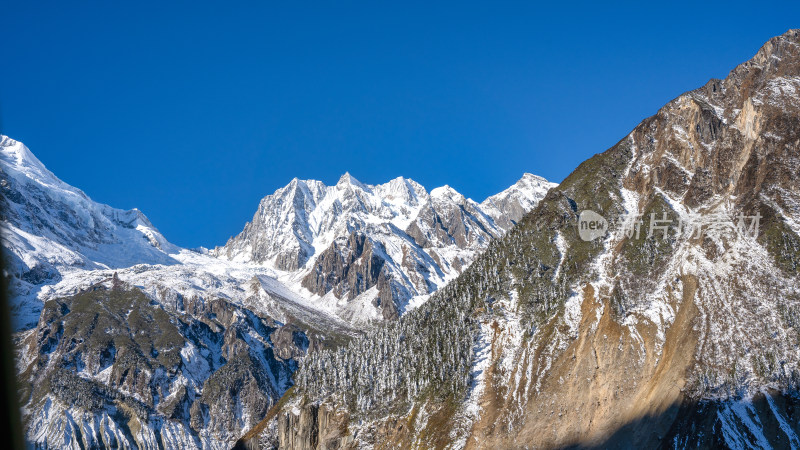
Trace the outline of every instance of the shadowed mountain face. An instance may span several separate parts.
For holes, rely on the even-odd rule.
[[[746,401],[723,401],[713,400],[675,404],[667,408],[659,414],[646,415],[626,424],[611,434],[598,441],[566,446],[575,449],[630,449],[633,443],[640,448],[797,448],[800,444],[800,423],[796,414],[800,405],[800,399],[795,395],[788,395],[775,392],[763,392],[755,395]]]
[[[767,42],[753,59],[735,68],[724,80],[715,80],[670,102],[613,147],[583,163],[501,239],[493,241],[468,269],[420,308],[338,351],[321,351],[306,359],[295,377],[298,387],[277,416],[277,425],[262,424],[263,432],[247,442],[277,443],[294,448],[346,448],[370,444],[429,447],[506,448],[581,446],[687,447],[800,446],[795,408],[800,374],[800,80],[800,31],[792,30]]]

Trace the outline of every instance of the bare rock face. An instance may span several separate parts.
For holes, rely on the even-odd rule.
[[[403,284],[395,282],[388,264],[392,263],[381,243],[373,241],[364,234],[353,233],[346,239],[338,239],[316,259],[310,271],[302,280],[302,285],[310,291],[321,296],[332,292],[336,297],[352,300],[376,286],[377,291],[371,301],[372,305],[381,311],[381,317],[385,320],[395,319],[399,317],[399,293],[405,290]],[[410,267],[402,265],[404,270],[425,272],[425,267]]]
[[[348,432],[361,445],[478,448],[556,448],[567,447],[702,448],[800,447],[800,426],[795,418],[800,381],[800,151],[800,31],[792,30],[767,42],[753,59],[737,67],[723,80],[715,80],[668,103],[609,150],[584,162],[510,231],[497,240],[456,279],[417,310],[336,352],[322,351],[307,358],[297,375],[297,395],[312,402],[291,404],[294,409],[323,404],[349,411]],[[604,232],[585,240],[579,232],[584,210],[604,219]]]
[[[336,241],[316,259],[311,271],[303,280],[303,286],[315,294],[324,295],[331,291],[338,297],[352,299],[364,292],[371,287],[376,285],[385,261],[372,250],[374,245],[365,235],[358,233],[352,233],[347,238]]]
[[[431,203],[424,208],[405,231],[422,247],[434,247],[442,243],[448,243],[462,249],[481,245],[485,246],[488,241],[502,234],[508,228],[500,228],[478,205],[464,197],[449,186],[433,189]]]
[[[273,346],[274,351],[279,358],[284,360],[301,359],[305,354],[309,348],[310,343],[308,338],[302,330],[295,325],[285,325],[278,328],[270,334],[270,340]]]
[[[303,450],[334,449],[334,448],[351,449],[357,448],[352,436],[348,436],[346,432],[347,421],[345,417],[335,411],[331,410],[325,405],[308,405],[307,407],[297,410],[298,415],[291,411],[279,415],[277,419],[277,440],[279,448]]]

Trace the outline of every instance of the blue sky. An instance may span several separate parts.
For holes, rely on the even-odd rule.
[[[3,5],[0,83],[1,132],[26,143],[53,172],[100,202],[123,208],[140,207],[172,242],[188,247],[221,245],[252,217],[259,199],[296,177],[319,179],[332,185],[346,170],[365,183],[380,183],[403,174],[430,188],[447,184],[478,201],[507,187],[528,171],[559,182],[584,159],[609,147],[667,101],[716,77],[723,78],[735,65],[750,58],[768,38],[800,25],[800,2],[725,2],[713,3],[650,2],[613,5],[605,2],[551,2],[544,6],[528,2],[456,2],[433,5],[428,2],[252,2],[102,2],[81,4],[9,1]]]

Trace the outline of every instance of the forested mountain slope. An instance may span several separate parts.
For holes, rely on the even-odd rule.
[[[584,162],[502,238],[494,241],[468,269],[417,310],[339,349],[312,353],[295,376],[297,385],[271,422],[262,423],[243,443],[299,448],[406,447],[435,448],[511,448],[576,446],[693,447],[797,447],[800,424],[795,417],[800,377],[800,83],[800,31],[792,30],[767,42],[752,59],[735,68],[724,80],[714,80],[673,100],[610,149]],[[594,235],[585,230],[602,226]]]

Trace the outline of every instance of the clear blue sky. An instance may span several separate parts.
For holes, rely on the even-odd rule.
[[[10,1],[2,7],[0,90],[2,132],[26,143],[53,172],[97,200],[121,208],[140,207],[171,241],[187,247],[222,244],[252,217],[259,199],[297,177],[318,179],[331,184],[346,170],[365,183],[380,183],[403,174],[432,188],[446,183],[478,201],[514,183],[526,170],[560,182],[582,160],[609,147],[670,99],[728,71],[753,55],[765,40],[800,24],[800,2],[639,2],[617,7],[605,2],[481,3],[462,1],[436,5],[431,2],[271,2],[101,2],[73,8],[67,2]]]

